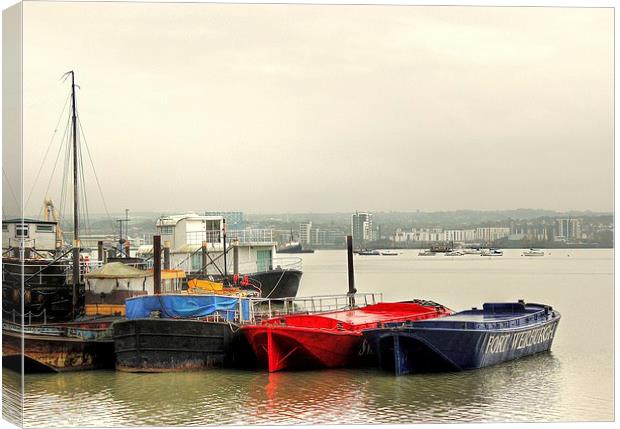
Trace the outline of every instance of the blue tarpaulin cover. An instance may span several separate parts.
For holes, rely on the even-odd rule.
[[[160,311],[160,317],[165,318],[190,318],[203,317],[219,313],[220,316],[228,320],[234,320],[235,312],[239,312],[239,300],[241,299],[242,320],[249,320],[249,301],[247,298],[240,298],[227,296],[211,295],[150,295],[127,299],[125,304],[126,310],[126,319],[148,318],[152,311]]]

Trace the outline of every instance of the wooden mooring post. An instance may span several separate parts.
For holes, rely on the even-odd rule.
[[[357,291],[355,287],[354,274],[353,257],[352,236],[348,235],[346,238],[347,247],[348,269],[348,284],[349,286],[347,294],[349,298],[349,305],[354,308],[355,304],[355,294]]]

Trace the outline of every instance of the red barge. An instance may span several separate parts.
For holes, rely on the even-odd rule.
[[[356,366],[362,363],[369,352],[369,348],[364,348],[362,330],[380,327],[385,323],[424,320],[450,315],[452,310],[431,301],[414,300],[409,302],[379,303],[361,307],[311,314],[287,315],[266,320],[259,325],[245,325],[241,329],[250,344],[260,365],[268,367],[269,372],[286,370]]]

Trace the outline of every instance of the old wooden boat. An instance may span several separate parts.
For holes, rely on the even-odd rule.
[[[521,300],[517,302],[499,303],[485,303],[482,309],[474,309],[460,312],[440,319],[407,322],[384,327],[365,330],[363,334],[370,346],[377,353],[380,367],[397,375],[421,372],[456,371],[480,368],[550,350],[560,318],[560,313],[548,305],[536,304],[527,304]]]
[[[356,366],[367,360],[367,349],[363,348],[362,330],[379,326],[388,322],[420,320],[445,316],[453,312],[440,304],[429,301],[415,300],[410,302],[378,303],[364,306],[310,314],[294,314],[267,319],[260,324],[242,326],[241,330],[254,351],[259,365],[264,366],[271,372],[286,370]]]
[[[2,342],[3,365],[18,372],[58,372],[109,368],[113,368],[114,357],[113,350],[113,343],[109,328],[112,322],[108,317],[96,320],[79,321],[57,324],[38,324],[23,326],[17,323],[3,321]]]

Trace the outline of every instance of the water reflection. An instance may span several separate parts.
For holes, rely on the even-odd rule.
[[[26,418],[30,425],[71,426],[172,425],[343,423],[393,423],[474,421],[552,421],[566,419],[560,395],[562,367],[559,360],[552,353],[544,353],[481,370],[442,374],[422,374],[398,377],[372,369],[268,373],[264,372],[220,370],[187,373],[151,374],[132,374],[109,371],[97,371],[69,374],[51,374],[27,376]],[[52,423],[47,415],[58,417]],[[9,370],[3,372],[6,381]]]
[[[132,374],[104,371],[58,374],[34,374],[26,376],[25,426],[105,426],[339,423],[491,422],[514,421],[608,421],[613,419],[613,261],[611,252],[577,252],[569,258],[554,256],[535,261],[510,257],[505,259],[489,261],[470,260],[466,262],[428,261],[405,254],[397,258],[356,260],[360,290],[384,292],[389,299],[407,299],[413,296],[431,298],[456,308],[467,308],[487,300],[504,300],[524,297],[532,301],[551,302],[563,315],[551,353],[542,354],[475,371],[444,374],[423,374],[399,377],[372,369],[315,371],[292,373],[217,370],[201,372],[166,374]],[[307,256],[301,294],[333,293],[332,286],[340,277],[346,287],[346,259],[338,252],[316,252]],[[3,368],[3,385],[19,386],[19,375]],[[595,324],[583,310],[583,304],[596,303],[598,311]],[[4,392],[4,405],[19,398]]]

